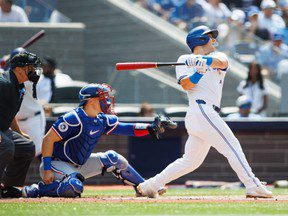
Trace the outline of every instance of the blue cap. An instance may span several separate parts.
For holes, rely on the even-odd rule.
[[[274,33],[272,39],[273,41],[277,41],[281,40],[282,42],[283,38],[283,35],[279,33]]]
[[[254,15],[259,14],[260,11],[259,11],[258,7],[254,6],[251,6],[249,9],[248,13],[248,17],[250,17]]]

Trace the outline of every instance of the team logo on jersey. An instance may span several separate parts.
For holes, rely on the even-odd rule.
[[[68,130],[68,126],[65,122],[61,122],[58,127],[59,131],[64,132],[66,132]]]

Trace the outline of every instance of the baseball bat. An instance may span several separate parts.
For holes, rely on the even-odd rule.
[[[40,31],[31,37],[24,43],[20,46],[23,48],[26,48],[32,45],[33,44],[45,35],[45,30],[42,30]]]
[[[143,69],[152,68],[156,68],[164,66],[174,66],[185,65],[185,63],[169,62],[128,62],[124,63],[117,63],[116,65],[116,69],[119,70],[130,70]]]

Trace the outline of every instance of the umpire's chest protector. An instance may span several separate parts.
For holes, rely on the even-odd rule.
[[[71,127],[76,127],[76,133],[64,142],[64,155],[73,163],[79,165],[83,165],[87,161],[103,132],[105,128],[106,119],[101,117],[103,116],[99,114],[97,118],[90,117],[80,108],[78,108],[72,112],[68,113],[68,115],[63,117],[66,123]]]

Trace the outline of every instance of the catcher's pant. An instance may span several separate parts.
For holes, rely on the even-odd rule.
[[[248,188],[254,187],[260,185],[259,179],[255,177],[246,159],[239,142],[228,126],[213,108],[213,105],[205,104],[199,104],[195,102],[189,105],[185,120],[185,123],[189,136],[185,146],[185,152],[182,158],[178,159],[166,167],[161,173],[146,181],[149,186],[155,191],[166,184],[198,168],[203,162],[211,146],[215,148],[218,152],[222,154],[227,158],[229,163],[240,179],[244,184]]]
[[[46,123],[44,111],[42,110],[39,115],[32,116],[28,118],[24,119],[18,119],[17,118],[20,129],[25,133],[28,134],[33,141],[35,145],[35,152],[36,156],[40,155],[42,150],[42,141],[45,133],[45,129]]]
[[[92,153],[91,155],[85,164],[81,166],[77,166],[71,163],[62,161],[56,159],[51,162],[52,167],[52,171],[53,171],[55,176],[55,180],[62,180],[64,176],[68,174],[68,175],[74,172],[78,172],[79,173],[85,177],[85,179],[102,173],[102,168],[103,168],[102,164],[100,160],[99,154],[102,154],[100,153]],[[40,174],[41,178],[43,178],[44,170],[43,161],[40,166]]]
[[[23,186],[28,169],[31,162],[34,157],[35,153],[35,148],[34,143],[16,132],[9,129],[5,131],[0,131],[0,177],[1,187],[18,186]]]

